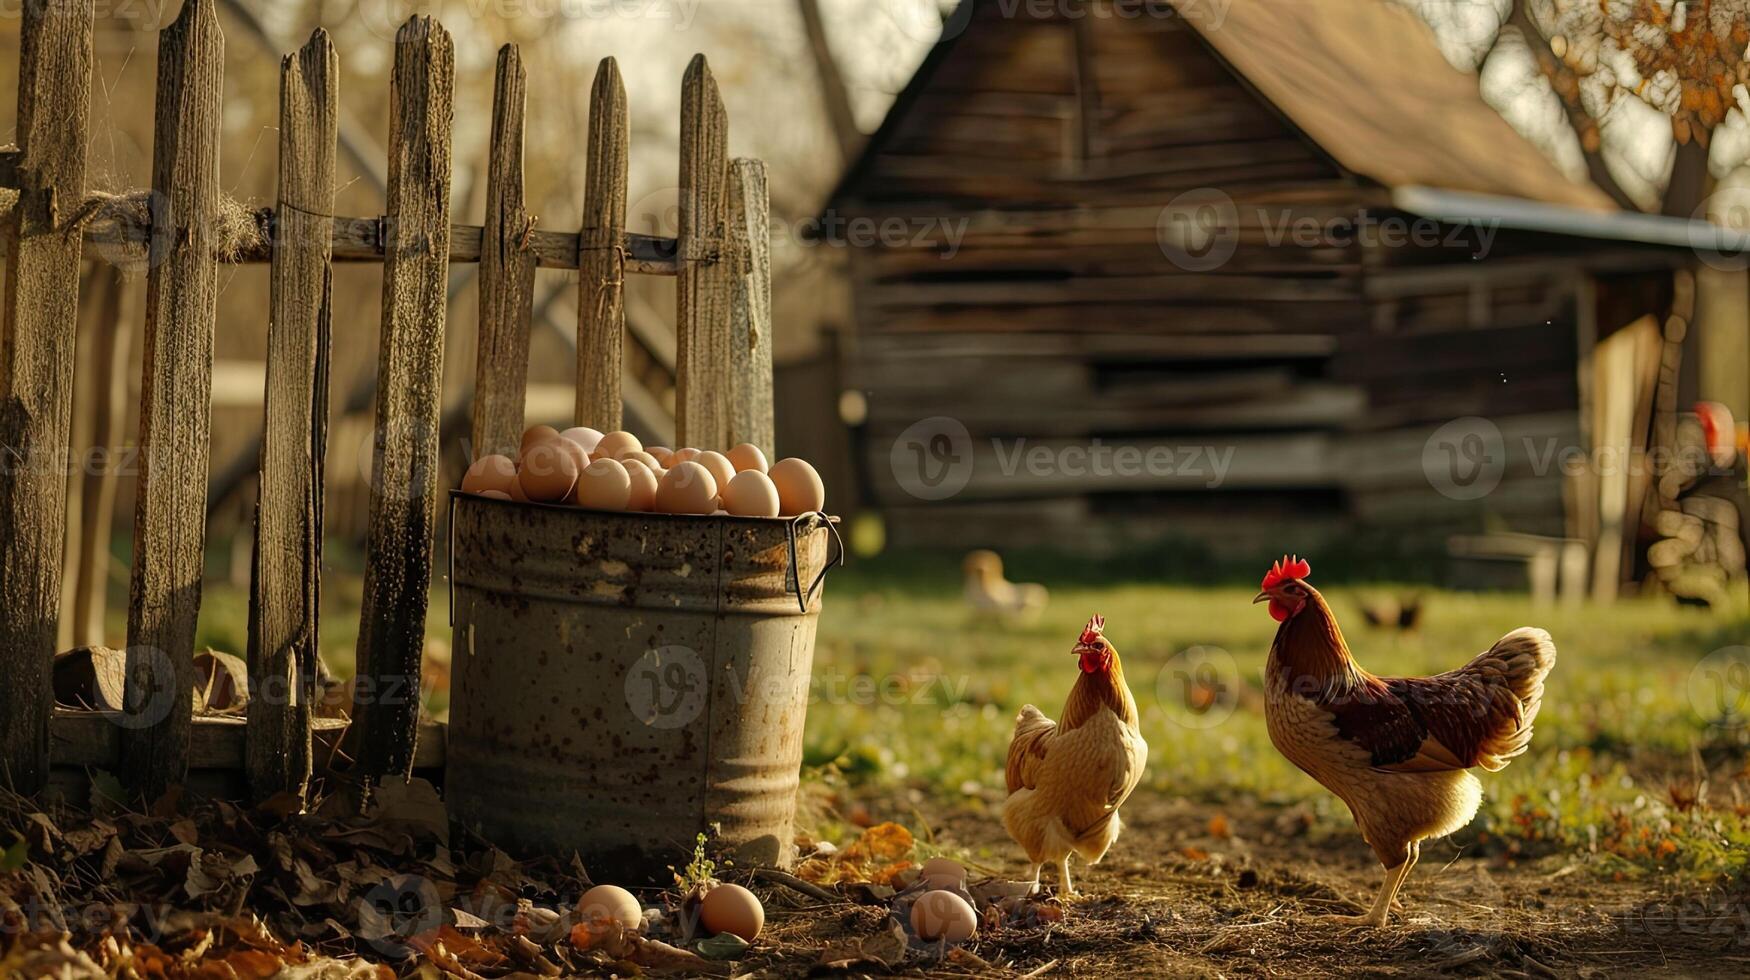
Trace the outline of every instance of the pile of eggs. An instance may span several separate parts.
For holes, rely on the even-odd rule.
[[[758,517],[795,516],[824,509],[824,486],[814,466],[799,458],[787,458],[769,466],[762,450],[751,444],[741,444],[725,452],[687,448],[645,447],[629,431],[602,433],[584,426],[561,431],[539,424],[525,431],[516,460],[504,455],[483,456],[470,467],[460,484],[463,491],[497,499],[572,505],[599,510]]]

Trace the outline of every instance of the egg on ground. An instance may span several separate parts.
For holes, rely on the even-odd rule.
[[[777,488],[765,473],[755,470],[748,470],[736,474],[721,491],[721,505],[730,515],[756,517],[777,517],[781,508]]]
[[[556,502],[564,500],[571,492],[577,480],[579,469],[571,450],[560,445],[556,438],[530,446],[524,454],[518,475],[519,486],[529,500],[537,502]]]
[[[642,910],[635,896],[625,889],[618,886],[605,884],[596,886],[585,892],[578,904],[578,920],[583,923],[617,922],[628,931],[636,932],[641,927],[643,915]]]
[[[937,856],[926,860],[920,868],[920,877],[924,879],[932,889],[940,887],[956,887],[965,882],[967,878],[967,873],[964,867],[952,859]]]
[[[680,462],[667,471],[659,483],[655,500],[657,511],[676,514],[709,514],[716,508],[717,484],[710,471],[697,462]]]
[[[971,905],[953,891],[935,890],[923,893],[912,906],[910,918],[914,932],[925,941],[942,940],[951,943],[963,942],[977,933],[977,916]]]
[[[461,482],[461,489],[465,492],[483,494],[488,491],[495,491],[509,496],[510,488],[517,483],[517,466],[508,456],[496,454],[482,457],[470,465]]]
[[[631,511],[647,512],[653,510],[661,471],[648,466],[636,459],[628,459],[621,462],[628,474],[629,484],[628,500],[625,509]]]
[[[749,890],[739,885],[725,883],[717,885],[705,894],[700,906],[701,922],[708,931],[714,934],[731,933],[748,942],[753,942],[762,931],[765,917],[763,907],[757,897]]]
[[[704,466],[711,472],[719,488],[725,486],[735,475],[737,470],[725,455],[712,451],[704,451],[699,454],[695,461]]]
[[[818,473],[811,464],[799,458],[792,457],[780,461],[772,466],[768,474],[776,487],[780,498],[780,513],[786,517],[824,510],[825,501],[824,485]]]
[[[599,457],[618,458],[628,452],[641,451],[643,447],[639,439],[630,432],[616,431],[604,435],[592,452],[593,456]]]
[[[620,461],[603,457],[594,460],[580,472],[571,500],[579,506],[601,510],[627,510],[629,504],[631,489],[631,479],[627,469]]]
[[[752,470],[767,471],[769,467],[765,454],[759,447],[749,443],[743,443],[731,449],[725,454],[737,472]]]

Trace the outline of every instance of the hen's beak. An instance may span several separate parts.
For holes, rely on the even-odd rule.
[[[1252,604],[1256,604],[1267,601],[1271,598],[1270,594],[1267,592],[1261,592],[1256,595],[1252,601]]]

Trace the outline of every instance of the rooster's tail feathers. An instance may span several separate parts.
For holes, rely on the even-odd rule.
[[[1548,633],[1540,628],[1522,627],[1506,635],[1488,651],[1480,655],[1462,670],[1482,676],[1501,696],[1505,710],[1498,715],[1502,722],[1480,744],[1478,765],[1496,772],[1528,747],[1533,731],[1533,722],[1541,706],[1545,679],[1555,663],[1556,649]]]

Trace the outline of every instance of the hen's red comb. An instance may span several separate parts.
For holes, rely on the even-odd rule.
[[[1102,636],[1105,621],[1103,617],[1097,614],[1092,616],[1081,635],[1080,642],[1090,644],[1096,639]]]
[[[1285,556],[1278,560],[1264,577],[1261,588],[1266,591],[1285,581],[1292,579],[1305,579],[1310,573],[1310,563],[1295,556]]]

